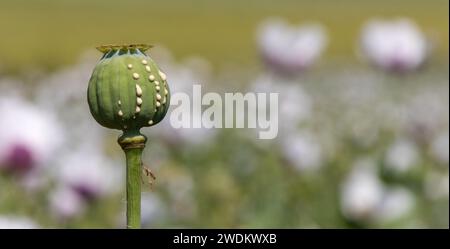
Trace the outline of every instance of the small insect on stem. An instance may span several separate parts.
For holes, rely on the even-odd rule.
[[[142,168],[144,176],[147,178],[147,183],[149,184],[150,188],[151,189],[152,189],[154,181],[156,180],[156,176],[154,174],[147,166],[142,163]],[[142,180],[145,185],[144,179],[142,179]]]

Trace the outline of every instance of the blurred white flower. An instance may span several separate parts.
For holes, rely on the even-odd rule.
[[[431,146],[431,152],[435,159],[443,164],[447,165],[448,168],[449,164],[449,132],[448,130],[446,131],[441,133],[436,136],[433,140]]]
[[[151,193],[144,193],[142,194],[141,205],[141,220],[142,226],[148,227],[150,226],[164,215],[166,211],[164,206],[162,202],[159,197],[155,194]]]
[[[311,115],[313,104],[312,100],[308,93],[298,84],[294,82],[288,82],[284,80],[272,78],[266,75],[264,75],[257,78],[252,84],[250,90],[259,93],[279,93],[279,112],[278,114],[279,136],[289,136],[291,132],[295,131],[301,121],[308,119]],[[261,109],[265,107],[257,107]]]
[[[408,170],[412,167],[418,162],[419,158],[419,154],[418,149],[414,142],[407,139],[397,139],[388,149],[386,155],[385,160],[387,167],[397,172],[404,172]]]
[[[319,58],[325,47],[327,42],[326,32],[320,24],[307,24],[297,27],[292,27],[283,20],[279,19],[269,19],[262,24],[258,31],[257,40],[260,52],[263,58],[267,64],[277,71],[290,74],[300,72],[308,68]]]
[[[370,20],[363,28],[361,39],[361,47],[365,57],[372,63],[385,70],[402,72],[416,69],[423,64],[428,54],[428,46],[426,38],[415,24],[410,19],[400,19],[392,21]]]
[[[49,203],[52,214],[64,220],[77,216],[83,212],[85,207],[85,202],[82,196],[80,196],[74,189],[64,186],[58,188],[53,192],[50,195]]]
[[[282,151],[287,160],[299,171],[315,170],[322,166],[322,149],[316,138],[310,134],[303,132],[305,133],[295,133],[290,136],[286,137],[282,139]]]
[[[84,145],[79,148],[60,156],[58,164],[57,175],[58,179],[62,185],[71,188],[86,200],[94,199],[118,191],[122,186],[121,182],[123,172],[116,162],[104,155],[104,153],[97,147],[88,145]]]
[[[16,97],[2,97],[0,100],[0,112],[3,116],[0,120],[0,168],[4,168],[12,171],[26,173],[39,168],[48,164],[52,157],[59,148],[63,144],[65,135],[56,117],[51,113],[39,108],[24,100]]]
[[[341,189],[341,208],[344,215],[350,219],[360,221],[369,221],[379,223],[388,222],[403,217],[411,212],[415,204],[415,196],[408,190],[401,187],[393,187],[391,188],[385,187],[377,175],[375,161],[370,158],[364,158],[356,161],[351,172],[344,182]]]
[[[386,222],[400,218],[411,212],[414,207],[415,203],[415,198],[412,192],[402,187],[396,187],[385,191],[382,202],[375,215],[375,219],[379,222]]]
[[[0,216],[0,229],[36,229],[40,227],[32,220],[26,217],[12,216]]]
[[[348,218],[354,220],[364,220],[371,219],[379,206],[383,199],[383,185],[376,174],[374,162],[368,159],[361,159],[357,161],[352,171],[343,183],[341,190],[341,208],[344,215]]]

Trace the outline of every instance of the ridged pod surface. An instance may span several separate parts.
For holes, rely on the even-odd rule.
[[[156,64],[145,52],[151,46],[143,45],[130,45],[112,46],[103,46],[98,48],[104,55],[95,67],[89,82],[87,97],[91,113],[97,122],[103,126],[108,128],[139,133],[140,128],[154,125],[160,122],[166,114],[170,103],[170,92],[165,75]]]

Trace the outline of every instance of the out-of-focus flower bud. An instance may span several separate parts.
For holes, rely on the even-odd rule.
[[[425,61],[429,53],[429,48],[426,37],[412,21],[407,19],[401,19],[392,21],[373,20],[368,22],[363,28],[361,36],[361,49],[364,57],[371,63],[384,70],[392,72],[408,72],[419,68]]]
[[[282,20],[278,19],[270,19],[262,24],[258,32],[257,40],[260,52],[266,64],[272,69],[278,72],[286,74],[293,74],[301,72],[310,67],[321,55],[327,43],[326,33],[323,27],[319,24],[306,24],[302,26],[296,27],[291,26]]]

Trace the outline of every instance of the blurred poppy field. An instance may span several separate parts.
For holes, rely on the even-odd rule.
[[[104,44],[147,43],[155,46],[147,52],[165,72],[172,91],[192,95],[192,84],[201,84],[203,92],[279,92],[279,133],[274,140],[259,140],[254,129],[171,128],[168,116],[161,124],[141,130],[149,138],[143,160],[145,166],[151,169],[156,179],[143,178],[142,223],[144,228],[449,228],[449,26],[448,0],[418,1],[384,0],[300,1],[289,0],[215,1],[198,0],[186,1],[28,0],[1,0],[0,8],[0,228],[121,228],[125,226],[125,157],[117,141],[120,132],[102,128],[91,116],[85,96],[91,72],[102,55],[94,47]]]

